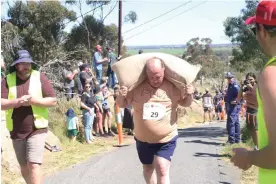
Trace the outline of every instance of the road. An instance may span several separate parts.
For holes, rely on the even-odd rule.
[[[172,158],[171,177],[171,184],[239,184],[240,172],[230,164],[225,163],[222,159],[221,151],[222,145],[225,141],[225,122],[220,123],[214,123],[207,125],[203,125],[199,127],[190,128],[179,130],[179,137],[174,157]],[[74,166],[73,168],[69,168],[45,179],[44,184],[144,184],[142,173],[142,169],[135,148],[135,144],[129,146],[120,148],[108,153],[98,156],[93,157],[89,161]]]

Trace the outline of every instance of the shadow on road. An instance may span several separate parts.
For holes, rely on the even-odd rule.
[[[225,132],[225,128],[219,127],[193,127],[195,128],[180,129],[178,130],[179,134],[179,137],[195,137],[212,138],[216,138],[226,136]]]
[[[217,157],[215,158],[222,157],[231,157],[231,155],[227,154],[219,154],[205,153],[198,153],[200,152],[194,154],[195,157]]]
[[[226,182],[218,182],[221,184],[230,184],[232,183]]]
[[[186,143],[198,143],[202,144],[211,145],[217,146],[224,145],[222,143],[214,142],[210,142],[198,140],[194,140],[190,141],[183,141]]]

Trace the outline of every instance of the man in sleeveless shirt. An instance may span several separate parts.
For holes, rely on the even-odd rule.
[[[276,111],[276,1],[261,1],[257,7],[256,16],[248,18],[245,23],[253,26],[252,29],[264,53],[271,58],[265,65],[258,78],[258,87],[257,91],[258,107],[257,117],[259,129],[258,136],[259,150],[250,151],[246,149],[240,148],[233,149],[234,154],[231,160],[234,164],[236,166],[244,170],[248,169],[253,165],[259,167],[259,184],[271,184],[276,182]]]

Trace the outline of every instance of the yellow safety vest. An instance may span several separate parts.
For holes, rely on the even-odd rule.
[[[257,117],[258,125],[258,140],[259,148],[261,149],[267,146],[268,144],[268,137],[266,125],[264,117],[263,103],[258,89],[257,90],[258,109]],[[261,184],[272,184],[276,183],[276,170],[259,168],[259,174],[258,183]],[[275,57],[268,61],[268,63],[264,66],[266,67],[276,62],[276,58]]]
[[[48,109],[43,107],[32,105],[32,109],[34,118],[34,122],[35,126],[37,129],[44,128],[48,127]],[[43,98],[41,85],[40,76],[40,72],[35,70],[32,70],[31,77],[30,75],[29,93],[32,97],[41,98]],[[13,73],[7,75],[7,78],[6,78],[9,90],[8,98],[9,100],[13,100],[17,98],[16,74],[16,72],[13,72]],[[6,110],[6,121],[7,129],[10,131],[14,130],[13,129],[13,121],[12,119],[13,109],[8,109],[10,110]]]

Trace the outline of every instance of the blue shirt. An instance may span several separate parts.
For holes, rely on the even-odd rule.
[[[102,63],[97,63],[100,62],[101,59],[102,61],[102,56],[100,52],[96,52],[94,53],[93,62],[94,68],[98,70],[102,70]]]
[[[77,124],[78,120],[77,117],[66,117],[67,130],[72,130],[77,129]]]
[[[226,102],[230,104],[232,102],[230,101],[235,101],[238,95],[240,88],[240,87],[234,80],[234,82],[229,84],[228,87],[227,91]]]

